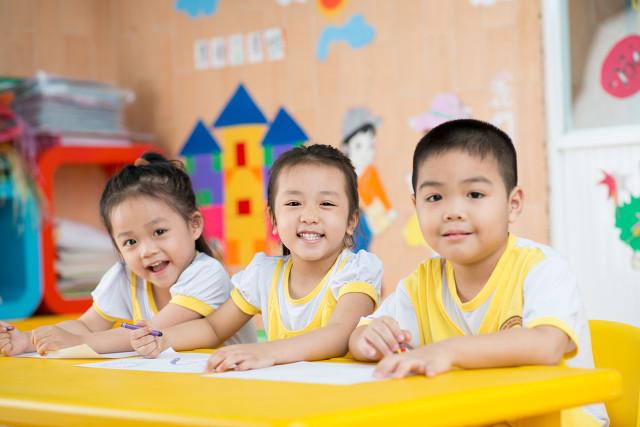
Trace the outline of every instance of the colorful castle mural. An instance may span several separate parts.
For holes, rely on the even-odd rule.
[[[277,157],[292,147],[303,144],[309,138],[283,107],[279,109],[273,121],[269,123],[242,83],[241,83],[213,124],[212,131],[218,136],[217,140],[202,122],[198,121],[180,153],[185,159],[187,170],[193,181],[198,205],[205,219],[205,236],[212,245],[221,249],[228,266],[245,266],[257,251],[266,251],[271,229],[266,214],[266,187],[270,168]]]

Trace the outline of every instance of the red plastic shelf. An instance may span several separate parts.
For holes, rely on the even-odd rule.
[[[91,297],[67,299],[58,290],[55,268],[56,253],[53,228],[53,220],[55,216],[53,198],[54,191],[53,187],[55,171],[59,168],[66,165],[85,165],[90,164],[101,165],[115,172],[119,167],[133,162],[145,152],[150,151],[160,151],[155,147],[148,145],[137,145],[122,147],[67,146],[56,145],[43,152],[38,160],[39,170],[38,181],[48,205],[48,210],[42,214],[41,240],[42,262],[43,296],[40,307],[40,311],[59,314],[83,312],[91,305]]]

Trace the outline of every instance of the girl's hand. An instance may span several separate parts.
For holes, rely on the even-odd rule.
[[[146,321],[140,321],[135,324],[143,327],[136,330],[132,330],[130,333],[130,342],[133,349],[146,358],[155,358],[163,351],[170,347],[169,346],[166,336],[157,337],[151,334],[152,329]]]
[[[275,365],[276,359],[268,353],[267,349],[264,344],[241,344],[224,347],[219,349],[212,354],[208,361],[206,369],[209,371],[222,372],[229,370],[243,371],[245,370],[262,368]]]
[[[449,371],[454,365],[453,353],[445,340],[437,343],[426,346],[400,354],[394,354],[386,357],[379,362],[374,372],[374,376],[379,378],[390,377],[398,378],[416,374],[421,374],[430,377]]]
[[[23,353],[28,349],[30,337],[28,333],[22,332],[15,328],[9,332],[7,329],[11,324],[1,321],[0,322],[0,354],[7,356],[11,356]]]
[[[64,329],[54,325],[50,326],[45,326],[34,329],[31,335],[31,339],[36,351],[41,355],[43,355],[47,352],[82,344],[84,343],[82,336],[70,332]]]
[[[357,351],[373,360],[378,360],[382,357],[392,355],[408,345],[411,339],[411,335],[409,331],[401,329],[397,321],[389,316],[383,316],[373,320],[365,329],[354,345]]]

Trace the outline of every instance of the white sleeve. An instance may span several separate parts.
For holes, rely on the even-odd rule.
[[[189,267],[182,272],[177,281],[170,289],[172,298],[170,303],[176,304],[196,312],[202,316],[206,316],[225,302],[229,297],[231,286],[229,277],[227,273],[219,262],[211,257],[203,253],[199,253]]]
[[[273,273],[273,266],[274,258],[268,257],[262,252],[256,254],[247,267],[234,275],[231,280],[233,287],[231,293],[231,297],[238,308],[247,314],[253,315],[261,312],[262,305],[260,287],[262,276],[267,274],[270,278]]]
[[[575,277],[566,262],[557,256],[546,259],[533,268],[526,278],[523,287],[523,326],[532,327],[543,325],[555,326],[564,331],[574,342],[578,347],[578,337],[577,332],[581,330],[584,317],[582,311],[582,304]]]
[[[369,316],[361,318],[359,325],[367,324],[377,318],[385,316],[391,317],[399,323],[400,328],[411,332],[411,340],[410,344],[414,349],[422,345],[418,321],[414,307],[405,286],[404,279],[398,283],[394,292],[390,294],[383,300],[381,304],[375,312]]]
[[[329,286],[336,300],[345,294],[354,292],[367,294],[374,302],[376,307],[379,303],[381,290],[381,280],[383,268],[381,262],[377,256],[364,250],[360,250],[358,253],[344,252],[348,258],[346,261],[340,260],[338,262],[337,270],[330,279]],[[342,267],[340,265],[341,262],[346,262]]]
[[[127,270],[123,263],[117,262],[103,275],[96,288],[92,291],[93,307],[102,317],[110,321],[114,321],[118,319],[128,319],[133,318],[130,306],[130,282]]]

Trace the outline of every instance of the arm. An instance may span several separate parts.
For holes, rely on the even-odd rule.
[[[206,317],[177,324],[163,331],[163,337],[155,337],[150,334],[151,327],[144,328],[130,332],[131,343],[134,349],[146,357],[155,357],[160,353],[170,347],[177,351],[199,348],[213,348],[219,345],[240,329],[252,316],[242,312],[230,298],[218,309]],[[158,327],[162,327],[155,323]]]
[[[539,326],[534,328],[516,328],[485,335],[456,337],[425,346],[407,353],[387,356],[378,365],[375,372],[377,376],[389,376],[400,377],[412,374],[422,374],[431,376],[448,371],[453,367],[466,368],[488,368],[527,365],[554,365],[560,362],[564,354],[573,350],[575,346],[566,333],[554,326]]]
[[[130,351],[134,349],[131,342],[130,335],[130,331],[122,328],[116,328],[82,335],[83,342],[87,344],[98,353],[105,353],[125,351]],[[174,325],[200,318],[200,314],[191,310],[175,304],[169,303],[161,310],[154,317],[151,321],[147,322],[150,328],[157,329],[168,328]]]
[[[361,293],[348,293],[340,298],[328,324],[321,328],[295,337],[257,344],[243,344],[226,347],[213,354],[209,361],[208,366],[209,370],[222,371],[230,369],[245,370],[304,360],[321,360],[344,355],[348,349],[348,340],[351,332],[361,317],[370,314],[373,310],[374,304],[369,296]]]

